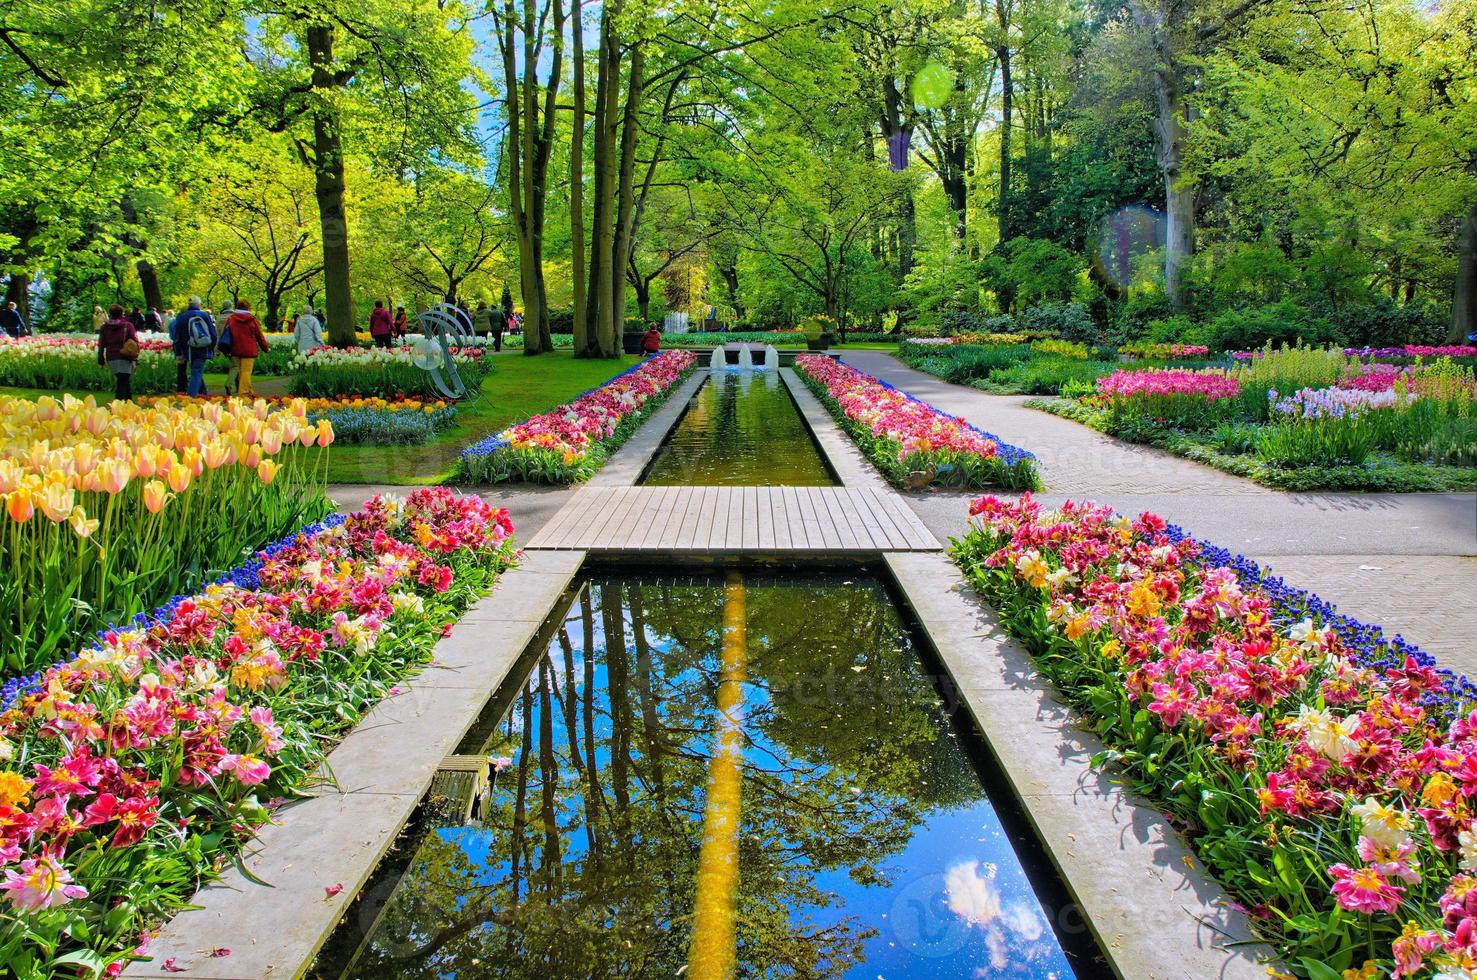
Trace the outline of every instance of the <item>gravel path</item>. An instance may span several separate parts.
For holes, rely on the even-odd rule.
[[[1037,455],[1045,488],[1038,496],[1051,503],[1070,498],[1099,500],[1131,514],[1150,509],[1204,539],[1241,552],[1272,568],[1289,582],[1320,594],[1346,613],[1401,634],[1436,655],[1444,665],[1477,676],[1477,494],[1408,494],[1288,493],[1271,489],[1158,450],[1124,443],[1066,419],[1023,407],[1023,397],[992,395],[914,371],[883,351],[846,351],[844,361]],[[920,518],[942,539],[964,533],[968,494],[908,494]]]

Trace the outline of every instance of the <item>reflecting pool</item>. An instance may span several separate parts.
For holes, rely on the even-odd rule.
[[[774,486],[830,486],[836,483],[785,385],[776,371],[729,371],[716,372],[700,389],[652,461],[642,482],[649,485]]]
[[[684,976],[688,980],[729,976],[1031,978],[1089,976],[1102,967],[1062,948],[1056,931],[1071,915],[1057,882],[1035,890],[976,769],[970,737],[959,734],[947,698],[881,578],[861,570],[849,573],[730,572],[696,576],[613,571],[586,578],[520,668],[527,681],[495,702],[457,751],[495,756],[497,768],[480,817],[468,826],[426,826],[402,843],[395,875],[379,875],[319,960],[315,976],[381,978]]]

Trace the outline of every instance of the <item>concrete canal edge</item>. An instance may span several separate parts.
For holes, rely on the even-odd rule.
[[[314,796],[289,806],[247,846],[242,861],[250,876],[233,867],[192,897],[197,908],[175,915],[148,949],[152,960],[130,965],[124,977],[154,980],[184,976],[214,980],[272,980],[302,976],[429,787],[436,769],[457,745],[542,626],[555,602],[574,578],[585,557],[582,552],[526,552],[519,566],[503,574],[493,592],[472,606],[449,637],[436,644],[433,662],[375,707],[327,757],[335,785],[320,786]],[[181,972],[167,972],[162,966],[170,958]],[[223,947],[229,955],[210,955]]]

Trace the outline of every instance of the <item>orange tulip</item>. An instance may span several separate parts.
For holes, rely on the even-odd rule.
[[[31,491],[24,486],[6,495],[6,507],[9,517],[17,523],[24,523],[30,520],[34,513],[34,508]]]
[[[335,437],[331,423],[326,419],[320,419],[317,423],[317,440],[319,447],[325,448],[332,444]]]

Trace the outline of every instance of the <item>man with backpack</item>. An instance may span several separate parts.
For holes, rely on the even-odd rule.
[[[215,352],[219,337],[215,323],[210,313],[202,308],[201,300],[197,297],[191,297],[187,308],[176,316],[169,329],[176,360],[182,374],[188,366],[188,382],[185,389],[189,396],[198,397],[205,393],[203,377],[206,365]]]

